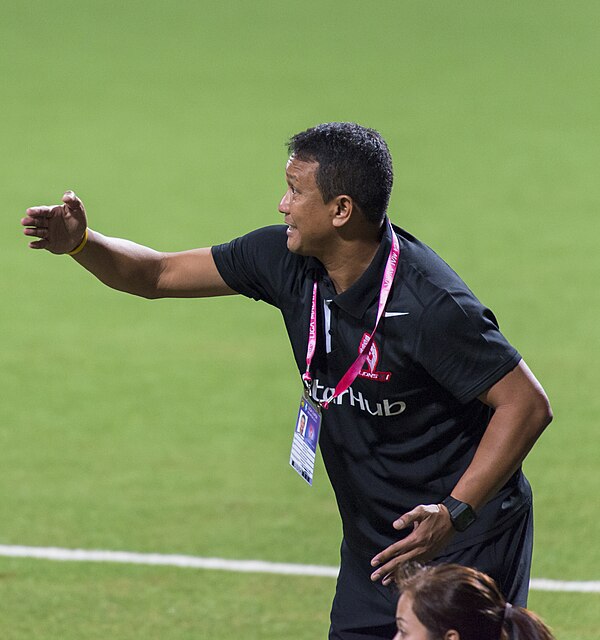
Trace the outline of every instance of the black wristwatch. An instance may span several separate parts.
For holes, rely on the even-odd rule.
[[[461,532],[465,531],[476,519],[476,514],[470,505],[456,499],[451,496],[447,496],[441,503],[448,509],[451,521],[453,526],[456,531]]]

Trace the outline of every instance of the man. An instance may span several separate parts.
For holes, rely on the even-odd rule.
[[[552,417],[546,394],[519,355],[500,333],[494,315],[479,302],[461,280],[431,249],[389,222],[386,212],[392,185],[392,163],[387,146],[378,132],[350,123],[330,123],[304,131],[290,139],[286,176],[288,188],[279,205],[285,225],[260,229],[224,245],[175,253],[161,253],[125,240],[109,238],[88,229],[84,206],[72,191],[65,194],[62,206],[29,208],[23,222],[25,234],[38,239],[29,246],[68,254],[110,287],[149,298],[211,296],[238,293],[264,301],[281,309],[299,369],[314,405],[323,405],[320,447],[336,496],[344,527],[340,573],[331,615],[330,639],[391,638],[395,632],[395,594],[388,587],[395,567],[406,560],[464,563],[491,574],[513,604],[526,604],[532,544],[531,490],[519,466]]]
[[[306,424],[306,415],[302,412],[301,415],[299,423],[298,430],[301,436],[304,436],[305,432]]]

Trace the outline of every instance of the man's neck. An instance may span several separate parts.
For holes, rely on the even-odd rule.
[[[338,294],[342,293],[352,286],[363,274],[371,263],[381,243],[381,238],[373,238],[369,239],[357,240],[351,243],[344,243],[333,252],[321,259],[324,266]]]

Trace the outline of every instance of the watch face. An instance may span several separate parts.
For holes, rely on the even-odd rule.
[[[467,529],[476,519],[476,515],[471,506],[450,496],[442,502],[448,509],[453,527],[458,531],[461,532]]]
[[[458,507],[457,507],[455,512],[451,514],[451,518],[457,531],[461,532],[467,529],[475,520],[475,514],[468,504],[463,503]]]

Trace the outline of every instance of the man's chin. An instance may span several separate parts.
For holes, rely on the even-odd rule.
[[[287,247],[290,252],[296,255],[307,257],[314,257],[314,254],[310,252],[303,249],[302,247],[298,246],[292,246],[288,243]]]
[[[287,240],[287,248],[290,252],[300,256],[309,257],[315,257],[314,251],[310,248],[306,246],[306,243],[302,243],[302,239],[296,230],[295,233],[288,235]]]
[[[290,252],[296,254],[300,255],[304,255],[304,253],[302,252],[300,244],[297,242],[292,238],[288,237],[287,240],[287,247]]]

